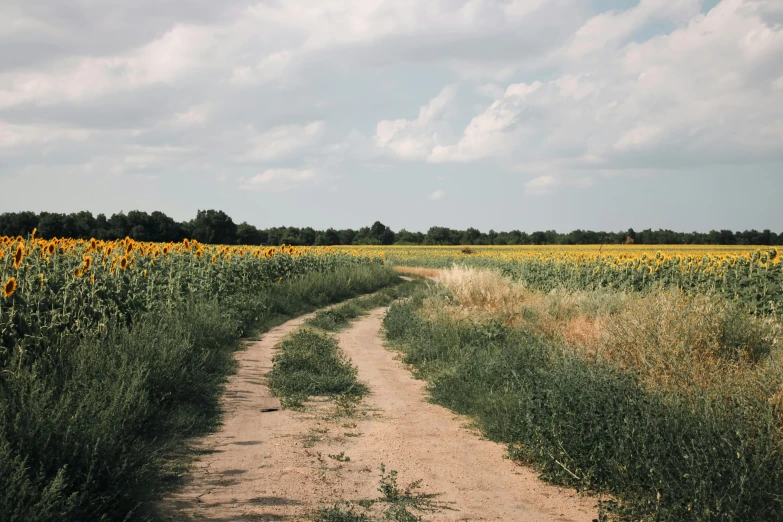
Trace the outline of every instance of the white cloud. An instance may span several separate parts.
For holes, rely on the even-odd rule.
[[[444,117],[456,96],[456,90],[454,86],[446,86],[436,97],[432,98],[428,104],[420,108],[417,119],[413,120],[400,119],[396,120],[385,120],[378,122],[376,128],[375,141],[377,146],[402,159],[410,160],[426,158],[434,146],[438,143],[440,138],[438,129],[444,127]]]
[[[249,179],[242,182],[240,189],[248,191],[263,192],[283,192],[307,184],[311,184],[321,181],[321,177],[314,169],[268,169],[262,173],[254,176]]]
[[[783,9],[779,0],[722,0],[708,13],[699,13],[699,0],[638,0],[628,9],[592,14],[584,0],[397,0],[305,0],[248,4],[243,1],[168,3],[153,17],[115,0],[92,6],[73,5],[69,16],[28,1],[9,0],[0,11],[10,22],[0,29],[0,47],[16,50],[0,56],[0,174],[23,172],[27,165],[86,165],[98,172],[154,171],[159,176],[189,176],[196,170],[210,179],[258,175],[241,184],[251,190],[277,190],[303,185],[312,164],[322,173],[399,169],[398,161],[421,162],[415,169],[444,171],[424,163],[482,162],[481,168],[535,178],[528,193],[571,187],[580,179],[597,179],[611,173],[658,172],[728,163],[783,162]],[[407,110],[398,103],[421,95]]]
[[[58,126],[48,125],[18,125],[0,121],[0,149],[17,149],[28,146],[35,145],[44,145],[63,142],[76,142],[88,140],[91,135],[90,131],[82,129],[66,128]]]
[[[445,191],[440,189],[439,189],[435,191],[430,195],[430,199],[435,201],[443,199],[445,196]]]
[[[431,150],[429,160],[434,162],[455,161],[469,161],[495,155],[505,155],[514,142],[521,140],[527,131],[524,123],[520,117],[524,107],[527,96],[535,92],[541,87],[541,83],[536,81],[529,85],[524,83],[509,85],[502,99],[496,101],[481,114],[473,118],[465,130],[461,139],[455,145],[435,145]]]
[[[701,0],[641,0],[636,6],[624,11],[611,11],[594,16],[576,31],[559,53],[570,59],[581,59],[588,55],[598,53],[611,44],[618,44],[623,42],[635,31],[648,24],[658,21],[666,21],[682,24],[686,23],[699,13]]]
[[[551,193],[562,187],[588,188],[594,184],[594,179],[589,176],[567,176],[556,174],[550,174],[537,177],[530,180],[525,183],[525,194],[530,195],[543,195]]]
[[[176,128],[187,128],[197,126],[203,126],[209,118],[211,114],[211,107],[207,104],[203,104],[201,105],[191,106],[186,111],[175,114],[173,118],[170,121],[170,125]]]
[[[318,142],[322,136],[326,125],[324,121],[315,121],[305,125],[285,125],[276,127],[264,132],[259,133],[252,127],[248,129],[250,136],[248,140],[250,147],[248,151],[237,159],[242,162],[250,162],[278,160],[289,156]]]
[[[532,179],[525,184],[525,192],[528,194],[539,195],[546,194],[552,191],[562,183],[558,177],[551,175],[547,175]]]
[[[469,122],[457,141],[425,139],[434,133],[432,126],[418,123],[409,137],[415,158],[436,162],[462,162],[494,157],[516,167],[543,161],[557,162],[573,174],[592,169],[649,169],[726,161],[754,161],[761,157],[783,159],[783,135],[777,132],[783,117],[779,86],[783,69],[783,27],[764,18],[763,2],[725,0],[706,15],[694,14],[694,2],[653,2],[646,0],[627,12],[603,14],[590,21],[558,54],[563,72],[550,80],[515,83]],[[669,35],[652,37],[643,42],[615,45],[636,29],[662,17],[680,24]],[[600,42],[590,49],[594,59],[575,64],[561,56],[570,55],[575,41],[586,42],[589,34]],[[412,124],[404,120],[400,127],[407,130]]]
[[[240,66],[233,69],[230,81],[235,84],[242,85],[249,85],[261,83],[266,83],[284,78],[291,64],[295,53],[287,51],[274,52],[264,58],[253,66]]]
[[[159,38],[126,54],[104,57],[76,57],[63,60],[45,71],[35,70],[0,74],[0,109],[27,104],[50,105],[66,102],[81,102],[116,91],[132,90],[151,85],[172,83],[207,63],[205,59],[216,37],[214,30],[198,26],[178,25]]]

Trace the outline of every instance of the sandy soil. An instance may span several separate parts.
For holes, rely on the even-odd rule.
[[[307,520],[316,508],[343,500],[378,498],[379,465],[398,471],[401,485],[421,479],[421,492],[440,494],[437,500],[449,508],[423,516],[426,521],[487,520],[498,521],[592,521],[596,516],[595,500],[542,483],[533,472],[504,458],[504,447],[483,439],[466,427],[467,421],[444,408],[426,402],[425,384],[412,378],[405,366],[384,346],[379,334],[384,310],[376,310],[339,335],[341,347],[359,369],[359,379],[370,384],[371,393],[355,411],[327,401],[316,402],[301,413],[288,410],[261,413],[275,405],[263,383],[263,375],[270,369],[274,345],[287,333],[299,326],[305,318],[293,320],[271,331],[238,355],[240,370],[232,379],[224,397],[225,423],[221,431],[197,443],[205,452],[180,490],[162,503],[161,511],[173,520],[252,520],[256,521]],[[340,454],[351,459],[342,463]]]

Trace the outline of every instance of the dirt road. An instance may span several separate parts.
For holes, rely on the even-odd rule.
[[[358,378],[370,385],[371,394],[357,407],[325,401],[317,403],[302,413],[288,410],[261,413],[270,406],[270,396],[263,382],[263,375],[270,370],[274,346],[287,333],[299,326],[305,318],[296,319],[272,330],[238,354],[240,369],[232,378],[224,398],[225,418],[222,430],[199,442],[198,447],[206,451],[187,478],[185,486],[162,504],[162,510],[173,520],[308,520],[316,508],[343,500],[377,498],[380,464],[397,471],[402,485],[421,479],[421,492],[441,494],[436,499],[449,508],[422,515],[429,521],[483,520],[500,521],[592,521],[596,516],[595,500],[542,483],[533,472],[504,458],[505,449],[464,427],[468,420],[426,401],[425,383],[413,379],[408,371],[384,345],[379,334],[384,310],[376,310],[339,335],[341,347],[359,369]]]

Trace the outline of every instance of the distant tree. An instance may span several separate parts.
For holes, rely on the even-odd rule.
[[[315,243],[317,245],[340,245],[340,237],[338,232],[334,228],[330,228],[322,232],[317,233]]]
[[[268,236],[266,232],[259,230],[254,226],[250,225],[245,221],[237,226],[236,234],[237,244],[244,245],[260,245],[266,242]]]
[[[209,244],[236,244],[236,238],[237,226],[229,216],[222,211],[212,210],[198,210],[196,218],[190,222],[189,231],[192,238],[202,243]]]
[[[546,233],[542,231],[534,231],[530,236],[532,244],[537,245],[542,245],[546,243],[547,237]]]
[[[38,226],[39,218],[34,212],[26,211],[25,212],[9,213],[4,213],[0,214],[0,235],[11,236],[21,236],[25,237],[33,231]]]
[[[340,244],[344,245],[348,245],[353,244],[354,240],[357,235],[357,231],[350,229],[345,229],[338,232],[340,239]]]
[[[368,234],[368,238],[375,240],[378,244],[387,245],[394,243],[395,235],[393,231],[388,227],[384,225],[379,221],[376,221],[370,228]]]

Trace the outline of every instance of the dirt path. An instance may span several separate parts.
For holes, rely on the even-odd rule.
[[[432,522],[464,520],[520,521],[592,521],[596,516],[595,500],[542,483],[533,472],[508,461],[502,446],[483,439],[464,427],[467,421],[444,408],[426,402],[425,383],[413,379],[407,369],[384,346],[379,334],[384,310],[376,310],[339,335],[341,347],[359,369],[359,379],[370,384],[371,393],[355,412],[321,401],[305,412],[283,411],[260,413],[270,402],[261,377],[271,368],[272,348],[285,335],[305,321],[301,317],[275,329],[237,355],[241,365],[224,398],[226,413],[224,428],[199,444],[214,451],[204,455],[188,476],[185,487],[165,502],[162,509],[173,520],[305,520],[318,507],[344,499],[376,498],[380,464],[398,471],[401,485],[421,479],[421,492],[441,494],[438,498],[452,509],[424,514],[424,519]]]

